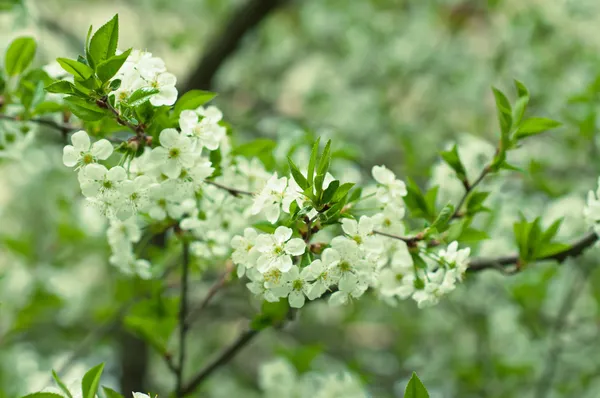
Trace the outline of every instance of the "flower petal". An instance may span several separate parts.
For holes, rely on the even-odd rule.
[[[161,131],[159,138],[160,143],[163,147],[167,148],[171,148],[177,145],[179,141],[180,135],[177,130],[172,128],[168,128]]]
[[[113,151],[113,147],[111,143],[106,139],[102,139],[94,143],[91,148],[91,152],[93,156],[101,160],[105,160],[105,159],[109,158]]]
[[[83,151],[87,152],[89,149],[91,144],[90,139],[87,133],[83,130],[80,130],[76,132],[71,136],[71,141],[76,150],[80,152]]]
[[[79,153],[73,146],[69,145],[68,145],[63,148],[63,164],[68,167],[72,167],[76,165],[79,159]]]
[[[281,244],[289,240],[292,235],[292,230],[289,228],[283,226],[279,226],[276,230],[275,229],[274,236],[277,242]]]
[[[306,245],[305,243],[302,239],[296,238],[290,240],[285,244],[284,248],[286,252],[287,253],[294,256],[298,256],[304,254],[304,253],[306,249]]]

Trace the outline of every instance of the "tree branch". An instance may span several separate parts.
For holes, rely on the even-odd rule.
[[[595,232],[591,232],[571,244],[571,245],[566,249],[554,254],[541,258],[535,260],[538,261],[555,260],[561,263],[570,257],[576,257],[582,254],[585,250],[593,245],[598,241],[598,237]],[[469,263],[468,272],[477,272],[485,269],[503,267],[513,265],[517,265],[519,261],[519,255],[511,255],[494,258],[474,258]]]
[[[240,195],[253,196],[254,194],[255,193],[248,191],[242,190],[230,187],[225,186],[219,183],[209,180],[205,180],[205,183],[215,186],[221,189],[225,190],[230,194],[237,197],[242,196]]]
[[[190,75],[183,88],[184,92],[193,89],[211,89],[214,77],[222,65],[235,51],[246,34],[251,31],[274,10],[280,6],[288,2],[290,0],[249,0],[233,13],[230,18],[224,25],[223,29],[212,41],[208,46],[207,50],[200,58],[195,69]]]
[[[176,370],[176,397],[181,397],[185,396],[182,392],[184,369],[185,355],[185,348],[186,336],[188,329],[188,324],[186,321],[187,316],[188,288],[189,275],[190,257],[189,242],[183,240],[183,262],[181,280],[181,290],[179,316],[179,354],[177,367],[173,370]]]
[[[59,131],[64,135],[68,134],[70,132],[80,129],[80,127],[74,126],[70,124],[60,124],[51,120],[43,119],[22,119],[16,116],[11,116],[3,114],[0,114],[0,119],[12,121],[17,122],[30,122],[46,126],[55,129]]]
[[[198,373],[193,379],[180,390],[181,397],[191,393],[208,377],[215,371],[222,366],[228,363],[233,357],[259,334],[260,330],[248,329],[239,335],[237,339],[224,350],[211,362],[201,370]]]
[[[190,327],[193,322],[195,321],[198,316],[208,305],[212,299],[217,293],[225,284],[230,274],[233,272],[234,268],[233,264],[230,261],[226,268],[226,269],[213,285],[211,287],[206,295],[199,305],[191,311],[189,313],[186,320],[187,327]]]

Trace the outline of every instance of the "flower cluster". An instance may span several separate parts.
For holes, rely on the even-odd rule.
[[[173,105],[177,99],[176,78],[173,74],[167,72],[165,64],[163,60],[157,57],[153,57],[151,53],[134,49],[129,55],[117,74],[112,80],[120,80],[120,85],[115,94],[115,101],[118,103],[128,100],[135,91],[143,88],[150,89],[154,89],[155,93],[150,98],[150,103],[154,106]]]
[[[272,234],[259,234],[254,228],[246,228],[243,235],[236,235],[231,242],[233,249],[232,259],[238,266],[238,276],[246,274],[250,281],[247,286],[254,294],[268,301],[276,301],[286,297],[291,307],[301,308],[307,300],[315,300],[328,292],[332,292],[329,301],[332,305],[340,305],[362,296],[369,287],[376,289],[380,296],[390,303],[411,297],[421,306],[437,302],[438,297],[451,291],[466,269],[469,249],[458,250],[456,241],[438,253],[431,253],[423,248],[423,256],[427,259],[428,269],[416,267],[405,243],[400,240],[391,239],[376,232],[400,233],[404,231],[403,219],[405,212],[403,198],[407,193],[406,185],[384,166],[374,166],[372,173],[377,185],[365,197],[375,197],[377,212],[371,216],[363,215],[358,218],[341,218],[338,224],[341,234],[333,237],[323,250],[313,252],[313,248],[324,246],[310,244],[311,236],[293,237],[293,230],[285,226],[278,226]],[[256,198],[252,207],[252,214],[263,212],[268,221],[274,224],[280,219],[281,211],[289,214],[291,205],[294,201],[302,209],[310,200],[293,179],[273,174]],[[315,223],[318,230],[321,213],[308,205],[306,215],[311,229]],[[334,179],[330,174],[326,187]]]
[[[299,374],[293,366],[287,361],[283,359],[277,359],[261,365],[259,372],[259,385],[265,397],[278,397],[301,398],[307,397],[324,398],[344,397],[353,398],[366,398],[368,395],[358,378],[354,375],[346,371],[310,372]]]

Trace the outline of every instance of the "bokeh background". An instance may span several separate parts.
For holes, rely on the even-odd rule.
[[[440,204],[459,197],[463,187],[439,161],[438,152],[457,142],[469,174],[474,176],[493,154],[498,132],[491,85],[511,93],[513,77],[525,83],[532,93],[531,113],[563,121],[563,128],[527,142],[511,157],[525,172],[511,172],[486,180],[493,212],[477,221],[491,239],[472,244],[474,254],[501,255],[516,252],[511,225],[522,211],[527,217],[542,216],[545,225],[564,216],[559,238],[568,243],[588,230],[581,215],[587,191],[596,188],[599,167],[596,118],[600,91],[600,3],[596,0],[353,0],[0,0],[0,50],[19,34],[33,35],[39,42],[37,65],[81,53],[88,25],[97,27],[119,12],[121,48],[136,47],[160,56],[178,79],[178,89],[210,89],[220,94],[215,101],[235,130],[234,141],[266,137],[280,142],[276,155],[283,160],[290,147],[298,147],[296,157],[307,156],[309,142],[317,135],[335,140],[335,175],[356,181],[366,178],[372,165],[385,164],[403,178],[410,176],[423,187],[440,186]],[[413,370],[417,372],[434,397],[569,397],[600,398],[600,278],[597,249],[561,264],[536,264],[513,276],[490,270],[468,276],[464,284],[434,308],[419,310],[411,300],[392,307],[368,296],[341,311],[317,302],[302,310],[297,321],[280,330],[268,330],[202,387],[197,397],[263,397],[257,377],[261,364],[278,357],[288,358],[300,372],[340,367],[359,376],[373,397],[400,397]],[[163,362],[147,343],[133,332],[126,315],[134,313],[141,292],[165,288],[165,299],[152,305],[153,317],[162,314],[154,329],[168,328],[176,310],[168,292],[175,296],[177,281],[145,282],[121,278],[109,265],[104,221],[83,203],[74,174],[62,166],[60,136],[49,129],[18,161],[0,159],[0,397],[13,397],[51,385],[50,369],[58,369],[66,380],[77,380],[90,366],[106,361],[106,383],[121,391],[154,391],[166,396],[173,382]],[[190,340],[190,369],[198,369],[212,354],[231,340],[258,308],[239,281],[231,281],[194,325]],[[207,265],[195,273],[191,298],[199,302],[220,272],[219,265]]]

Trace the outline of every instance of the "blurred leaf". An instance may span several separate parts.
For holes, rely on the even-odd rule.
[[[62,395],[54,393],[46,392],[39,392],[31,394],[21,397],[22,398],[64,398]]]
[[[5,68],[8,76],[14,76],[22,73],[32,62],[36,51],[36,43],[34,39],[30,37],[19,37],[11,42],[6,52],[5,59]]]
[[[290,157],[288,157],[288,162],[290,169],[290,171],[293,177],[296,182],[300,187],[303,191],[309,187],[309,184],[305,177],[302,174],[296,165]]]
[[[456,143],[451,150],[447,151],[442,151],[440,154],[443,159],[455,172],[458,178],[462,181],[466,181],[466,171],[464,166],[461,160],[458,151]]]
[[[250,327],[255,330],[261,330],[276,324],[280,323],[286,319],[289,309],[288,301],[280,299],[278,302],[272,302],[264,301],[262,305],[261,313],[256,316],[252,321]]]
[[[71,96],[63,98],[69,108],[73,114],[82,120],[87,121],[96,121],[104,118],[107,114],[106,110],[99,108],[96,104],[77,97]]]
[[[104,367],[104,363],[101,363],[88,371],[84,376],[82,380],[82,398],[95,398],[99,387],[100,380]]]
[[[66,386],[59,377],[57,373],[53,370],[52,371],[52,376],[58,386],[64,393],[69,398],[73,398],[72,394],[71,393]]]
[[[495,88],[492,88],[495,98],[498,117],[499,122],[502,134],[503,140],[508,139],[508,135],[510,131],[512,124],[512,112],[510,104],[506,96],[499,90]]]
[[[538,134],[545,131],[559,127],[562,123],[546,118],[542,118],[535,117],[524,120],[515,134],[515,139],[521,139],[530,136]]]
[[[337,191],[340,185],[340,184],[339,180],[333,180],[328,186],[323,193],[321,200],[321,204],[326,204],[330,202],[333,198]]]
[[[412,376],[408,383],[405,391],[404,398],[429,398],[429,394],[425,387],[417,376],[415,372],[413,372]]]
[[[309,186],[313,184],[316,164],[317,158],[319,153],[320,137],[314,142],[312,149],[307,170],[307,179]]]
[[[124,396],[117,392],[107,387],[103,386],[102,388],[106,397],[107,398],[124,398]]]

